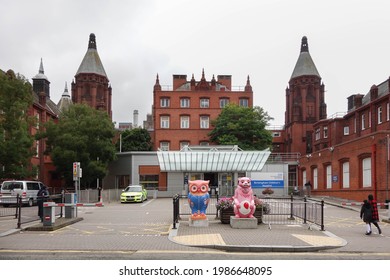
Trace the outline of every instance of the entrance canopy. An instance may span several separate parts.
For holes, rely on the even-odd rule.
[[[157,153],[161,171],[166,172],[250,172],[261,171],[270,154],[270,150],[258,151],[242,151],[236,146],[203,146],[189,147],[187,146],[180,151],[163,151],[159,150]]]

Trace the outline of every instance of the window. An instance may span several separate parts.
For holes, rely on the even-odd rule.
[[[160,119],[160,127],[163,128],[169,128],[169,123],[170,119],[169,116],[161,116]]]
[[[361,130],[364,130],[365,128],[365,114],[362,114],[361,119]]]
[[[368,123],[369,121],[368,127],[371,127],[371,111],[369,111],[369,113],[368,118],[369,116]]]
[[[281,135],[281,133],[279,132],[272,132],[272,136],[275,137],[280,137]]]
[[[147,189],[151,190],[158,189],[159,176],[158,174],[154,175],[141,175],[140,173],[139,178],[139,183]]]
[[[188,129],[189,127],[190,117],[188,116],[181,116],[180,119],[180,128],[184,129]]]
[[[326,185],[327,189],[331,189],[332,187],[332,178],[331,165],[327,165],[326,168]]]
[[[199,144],[201,146],[209,146],[209,142],[205,141],[201,141]]]
[[[315,168],[313,170],[313,189],[318,189],[318,170],[319,169]]]
[[[323,128],[323,134],[324,138],[328,138],[328,127],[326,126],[324,127]]]
[[[201,99],[200,100],[200,107],[203,108],[209,108],[209,99],[207,98],[203,98]]]
[[[249,106],[249,102],[247,98],[240,98],[239,101],[239,106],[243,107],[247,107]]]
[[[181,98],[180,101],[180,106],[183,108],[189,108],[190,106],[190,99],[188,98]]]
[[[35,143],[36,145],[35,149],[36,147],[35,152],[35,156],[37,157],[41,156],[39,154],[39,141],[38,139]]]
[[[387,113],[386,111],[387,116],[386,120],[389,121],[390,119],[390,115],[389,108],[390,110],[389,103],[387,103],[386,108]]]
[[[170,99],[168,98],[161,98],[160,101],[160,106],[163,107],[170,107]]]
[[[362,161],[362,171],[363,187],[371,187],[371,159],[369,156],[368,158],[364,158]]]
[[[315,140],[319,140],[320,138],[320,128],[317,128],[315,131]]]
[[[345,126],[344,129],[344,135],[349,135],[349,126]]]
[[[377,112],[378,124],[381,124],[382,122],[382,108],[380,105],[377,109]]]
[[[229,104],[229,99],[227,98],[221,98],[220,101],[220,108],[224,108],[225,106]]]
[[[350,179],[349,168],[349,162],[344,162],[342,165],[342,173],[343,179],[342,177],[343,188],[348,188],[350,187],[349,183]]]
[[[160,149],[163,151],[169,151],[169,142],[162,141],[161,143],[160,141]]]
[[[203,129],[208,129],[209,127],[209,116],[200,116],[200,128]]]

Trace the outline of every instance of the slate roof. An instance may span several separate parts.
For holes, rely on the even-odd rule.
[[[320,77],[320,75],[311,57],[308,49],[307,38],[303,36],[301,46],[301,51],[297,61],[291,77],[290,80],[297,77],[302,76],[311,75]]]
[[[77,71],[76,76],[81,73],[90,73],[97,74],[103,76],[107,78],[107,76],[102,63],[99,56],[98,52],[97,52],[95,35],[92,33],[90,36],[89,42],[88,49]]]

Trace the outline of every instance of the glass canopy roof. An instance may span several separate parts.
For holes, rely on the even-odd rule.
[[[198,149],[192,150],[187,147],[181,151],[158,151],[157,153],[161,171],[166,172],[245,172],[250,172],[261,171],[270,154],[270,150],[258,151],[244,151],[238,150],[235,145],[235,149],[226,151],[226,149],[219,150],[218,148],[205,148],[202,150]]]

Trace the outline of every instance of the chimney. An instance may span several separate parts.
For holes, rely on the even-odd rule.
[[[133,115],[133,124],[134,128],[137,128],[138,126],[138,110],[134,110]]]

